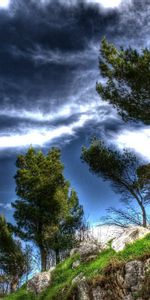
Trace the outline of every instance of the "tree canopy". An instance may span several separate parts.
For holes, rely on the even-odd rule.
[[[108,43],[106,39],[103,39],[101,45],[99,61],[99,67],[101,74],[105,80],[97,83],[97,91],[101,97],[101,99],[108,102],[114,106],[118,111],[124,120],[128,120],[141,121],[146,124],[150,124],[150,52],[147,48],[142,50],[139,52],[136,50],[131,48],[125,49],[122,48],[118,49],[112,44]]]
[[[27,258],[27,253],[22,248],[20,241],[14,239],[11,232],[10,231],[6,221],[4,217],[0,215],[0,270],[3,277],[4,279],[6,275],[6,277],[7,281],[8,279],[10,283],[10,289],[11,291],[15,290],[21,277],[26,273],[28,265]]]
[[[135,200],[140,208],[142,215],[142,224],[145,228],[147,224],[147,216],[145,207],[150,201],[150,197],[148,196],[150,191],[150,187],[147,182],[147,177],[144,179],[142,170],[147,166],[142,166],[140,161],[132,152],[125,150],[121,154],[121,152],[108,147],[100,140],[94,139],[89,148],[82,148],[82,160],[88,164],[91,171],[97,175],[97,176],[101,176],[104,180],[109,180],[112,184],[114,190],[122,195],[122,199],[128,203],[129,202]]]
[[[48,238],[49,244],[56,253],[56,262],[59,262],[60,258],[61,251],[69,250],[76,246],[77,240],[76,233],[83,225],[83,214],[84,216],[83,207],[79,204],[79,200],[77,195],[75,191],[73,190],[72,189],[68,199],[68,214],[62,219],[52,237],[50,236],[52,235],[48,234]]]
[[[14,231],[21,237],[27,240],[32,240],[39,247],[41,255],[41,266],[42,270],[46,270],[47,249],[48,241],[50,237],[54,239],[67,218],[72,216],[71,211],[75,206],[70,207],[71,203],[70,190],[70,184],[64,177],[63,173],[64,167],[60,159],[61,154],[59,148],[52,148],[45,156],[41,151],[37,151],[31,147],[25,155],[19,155],[16,164],[17,168],[17,172],[15,176],[16,184],[16,191],[18,198],[12,205],[15,210],[14,212],[14,216],[17,225]],[[83,209],[78,204],[78,208],[82,213],[78,215],[78,219],[82,218]],[[51,241],[51,247],[53,247],[52,239]]]

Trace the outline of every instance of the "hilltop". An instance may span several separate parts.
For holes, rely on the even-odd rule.
[[[83,253],[83,246],[87,246],[84,243],[78,252],[72,250],[72,255],[58,265],[51,273],[49,287],[44,290],[41,294],[37,295],[26,290],[28,289],[24,286],[17,292],[9,296],[4,298],[4,300],[70,300],[99,300],[97,299],[106,300],[149,300],[150,298],[150,233],[143,238],[137,240],[132,243],[127,244],[123,250],[117,252],[112,248],[112,244],[111,240],[107,245],[107,247],[96,253],[96,247],[94,241],[92,245],[93,249],[93,256],[84,254],[88,253],[88,249]],[[94,230],[96,232],[101,228],[98,228]],[[123,236],[123,234],[121,234],[119,238]],[[97,243],[97,247],[101,244]]]

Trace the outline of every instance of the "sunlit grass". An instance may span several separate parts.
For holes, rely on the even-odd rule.
[[[131,260],[136,259],[143,259],[144,256],[149,255],[150,257],[150,233],[145,238],[137,241],[132,244],[127,245],[124,250],[117,253],[110,247],[110,248],[101,252],[96,259],[90,262],[86,263],[81,262],[80,266],[76,269],[72,269],[72,263],[80,258],[78,254],[72,257],[67,258],[64,262],[60,263],[53,272],[52,277],[52,282],[51,286],[47,289],[38,297],[31,294],[27,293],[25,288],[23,288],[16,292],[16,293],[4,298],[4,300],[52,300],[56,299],[63,300],[67,299],[67,294],[70,290],[72,281],[78,274],[82,273],[87,279],[93,278],[99,275],[102,275],[106,267],[109,267],[110,263],[114,262],[117,263],[124,263]],[[61,296],[62,292],[65,288],[65,293],[63,299]]]

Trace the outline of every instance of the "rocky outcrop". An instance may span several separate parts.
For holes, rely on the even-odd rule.
[[[138,226],[136,227],[130,227],[125,229],[119,237],[114,238],[111,245],[113,249],[117,252],[123,250],[127,244],[132,243],[139,239],[144,238],[150,231],[149,229]]]
[[[98,225],[93,227],[91,227],[88,231],[87,236],[88,234],[89,238],[91,237],[101,244],[102,247],[106,247],[109,241],[111,241],[121,236],[126,230],[126,228],[124,228],[114,225]]]
[[[79,259],[72,264],[72,269],[75,269],[79,267],[81,262],[88,262],[92,260],[96,259],[97,255],[104,249],[110,247],[110,245],[109,241],[111,242],[111,247],[117,252],[118,252],[124,249],[127,244],[130,244],[134,242],[139,239],[144,238],[150,231],[149,229],[138,226],[133,226],[131,227],[122,229],[115,233],[114,238],[111,240],[106,239],[107,242],[104,243],[104,239],[102,244],[99,242],[101,238],[97,239],[89,235],[87,239],[81,242],[80,243],[78,247],[71,250],[70,255],[71,256],[77,253],[80,255],[80,259]]]
[[[92,255],[90,256],[95,255],[103,249],[104,249],[110,246],[110,242],[113,249],[117,252],[123,250],[127,244],[132,243],[137,240],[143,238],[149,233],[150,233],[150,229],[145,228],[140,226],[131,226],[127,228],[123,228],[116,226],[105,225],[101,225],[90,229],[87,233],[86,238],[80,244],[78,248],[75,248],[71,250],[70,255],[74,255],[75,253],[79,253],[81,257],[87,256]]]
[[[73,279],[72,284],[72,285],[76,285],[77,287],[77,295],[78,299],[87,300],[89,300],[89,288],[85,278],[83,275],[83,273],[80,273],[78,276]]]
[[[150,300],[150,274],[149,276],[150,268],[150,259],[146,259],[145,261],[140,261],[136,260],[128,262],[124,266],[123,264],[113,267],[105,272],[104,276],[100,276],[92,280],[87,282],[85,278],[81,275],[73,281],[76,283],[77,297],[72,299],[84,300],[120,300]],[[143,290],[147,288],[149,290]]]
[[[75,248],[71,250],[70,255],[71,256],[77,253],[80,255],[80,260],[84,262],[86,261],[86,262],[91,260],[97,257],[97,256],[102,250],[101,244],[95,239],[91,238],[86,240],[82,242],[81,242],[78,248]]]
[[[90,241],[86,241],[82,243],[79,249],[79,252],[81,261],[85,261],[89,260],[88,261],[92,258],[92,259],[97,257],[97,256],[101,251],[101,247],[99,243],[93,240],[88,240]]]
[[[30,292],[34,292],[32,293],[38,294],[40,293],[45,289],[50,286],[51,280],[51,274],[54,268],[51,268],[50,270],[46,272],[42,272],[35,275],[32,279],[28,281],[27,286],[27,290]]]
[[[103,275],[99,275],[90,280],[87,280],[82,273],[73,279],[70,289],[72,298],[66,298],[69,300],[135,300],[150,300],[150,260],[147,254],[147,259],[131,261],[125,264],[116,262],[111,265],[104,271]],[[79,254],[79,257],[77,256],[76,260],[72,259],[71,261],[73,261],[71,267],[77,275],[76,269],[80,269],[80,265],[96,258],[100,254],[103,249],[110,247],[110,243],[107,242],[111,240],[111,246],[116,252],[124,249],[126,245],[146,236],[150,231],[149,229],[138,227],[129,227],[117,233],[112,240],[106,239],[107,243],[100,243],[100,239],[97,239],[91,236],[80,243],[78,248],[72,249],[70,255]],[[51,285],[51,277],[52,268],[50,271],[37,274],[28,282],[27,287],[28,291],[34,292],[37,295],[43,291],[43,290]],[[64,293],[65,290],[61,292]]]

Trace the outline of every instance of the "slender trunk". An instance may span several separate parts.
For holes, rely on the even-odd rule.
[[[47,258],[47,254],[44,248],[45,247],[40,247],[40,251],[41,261],[41,270],[42,272],[46,271],[46,264]]]
[[[56,259],[56,263],[57,265],[60,261],[60,254],[59,249],[57,249],[55,251]]]
[[[133,190],[124,182],[122,182],[122,183],[132,195],[136,200],[141,209],[142,215],[142,226],[146,228],[147,226],[147,216],[145,208],[143,204],[142,203],[141,199],[139,199],[139,198],[134,190]]]
[[[146,229],[147,225],[147,219],[145,207],[141,204],[142,218],[142,223],[143,227],[145,227]]]
[[[14,277],[16,278],[13,278],[10,285],[10,289],[11,293],[15,292],[17,290],[18,282],[18,280],[19,282],[18,277]]]

